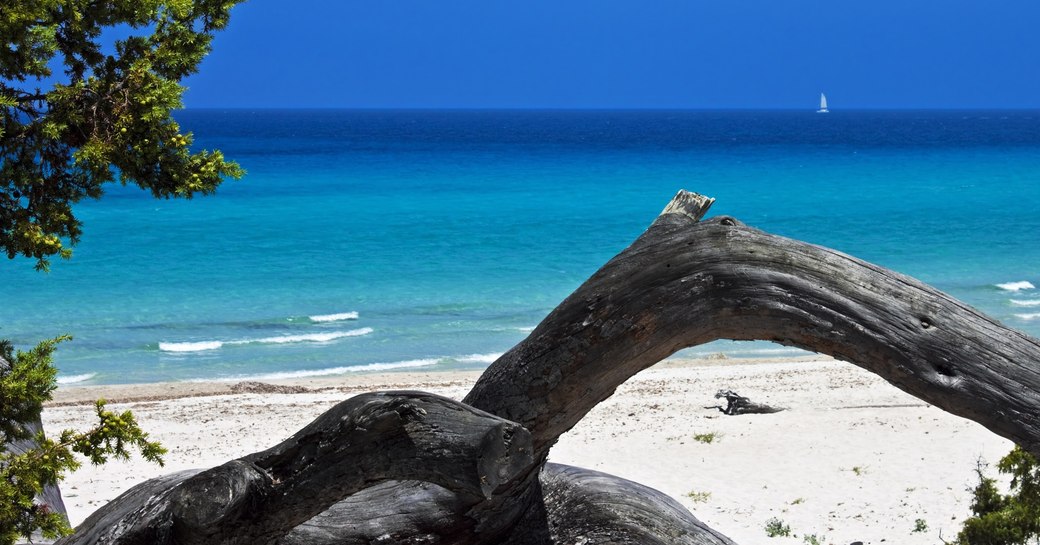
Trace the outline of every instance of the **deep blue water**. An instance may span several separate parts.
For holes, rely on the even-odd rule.
[[[177,116],[204,149],[219,148],[249,171],[245,179],[228,183],[214,196],[189,201],[157,201],[137,189],[114,186],[102,201],[82,203],[77,209],[86,231],[71,261],[54,263],[51,274],[33,273],[31,260],[17,260],[0,266],[0,335],[25,348],[44,338],[72,332],[76,340],[61,347],[55,359],[65,382],[102,383],[330,374],[376,369],[481,367],[517,342],[583,280],[640,234],[680,187],[718,198],[710,214],[729,214],[765,230],[836,248],[930,282],[1009,325],[1040,337],[1040,289],[1008,290],[998,284],[1040,285],[1040,112],[864,111],[859,112],[617,111],[184,111]],[[735,356],[797,353],[768,343],[723,343],[691,349],[695,353],[724,351]]]

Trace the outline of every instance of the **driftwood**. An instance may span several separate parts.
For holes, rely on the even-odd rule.
[[[754,402],[749,399],[729,390],[720,390],[713,396],[717,399],[724,398],[727,403],[726,407],[716,406],[721,412],[727,415],[762,414],[770,414],[782,411],[784,409]]]
[[[436,410],[398,412],[381,426],[337,426],[349,411],[340,407],[278,447],[202,473],[169,477],[143,483],[88,519],[66,543],[136,543],[135,531],[158,543],[161,537],[181,543],[373,544],[378,543],[547,545],[551,543],[685,543],[710,544],[731,543],[663,495],[631,482],[582,469],[544,463],[556,440],[630,377],[680,349],[719,339],[769,340],[822,353],[859,365],[931,404],[971,419],[1040,456],[1040,343],[911,278],[832,250],[760,232],[726,216],[700,221],[713,199],[681,191],[643,235],[610,261],[556,308],[527,338],[491,365],[460,405],[437,397]],[[376,394],[363,402],[417,406],[422,394]],[[404,439],[413,428],[423,430],[414,445]]]
[[[459,501],[482,508],[496,495],[509,490],[534,468],[529,432],[515,424],[446,398],[420,392],[389,392],[358,395],[337,405],[291,438],[270,449],[200,472],[185,472],[135,487],[98,511],[84,523],[70,541],[139,545],[171,543],[244,544],[271,543],[346,497],[386,480],[411,479],[432,483],[451,491]],[[488,517],[495,521],[503,514],[489,509]]]

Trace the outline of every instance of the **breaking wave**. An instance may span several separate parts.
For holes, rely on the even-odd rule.
[[[91,379],[96,376],[96,373],[87,373],[83,374],[64,376],[58,376],[56,380],[57,384],[62,385],[68,385],[87,381]]]
[[[214,350],[230,345],[263,344],[281,344],[307,342],[327,342],[346,337],[355,337],[371,334],[374,330],[368,327],[346,331],[342,331],[289,335],[229,341],[220,341],[216,340],[192,342],[160,342],[158,346],[161,351],[168,352],[196,352]]]
[[[1017,282],[1012,282],[996,284],[996,287],[1004,290],[1011,291],[1020,291],[1024,290],[1035,289],[1035,286],[1031,282],[1027,281],[1015,281]]]
[[[319,323],[352,320],[357,320],[359,317],[359,312],[354,311],[350,312],[309,316],[308,318],[310,321]]]
[[[424,367],[438,364],[442,360],[435,358],[425,359],[408,360],[397,362],[364,364],[355,366],[346,366],[330,368],[279,372],[250,375],[241,375],[216,379],[222,381],[252,381],[279,380],[340,375],[359,372],[374,372],[400,369]],[[214,379],[200,379],[204,381]]]

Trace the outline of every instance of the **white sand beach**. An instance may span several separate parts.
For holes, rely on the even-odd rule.
[[[821,544],[934,544],[953,537],[967,513],[976,464],[980,458],[993,465],[1012,445],[976,424],[930,406],[851,364],[818,357],[769,361],[727,360],[669,360],[635,376],[561,439],[552,452],[550,460],[604,471],[657,488],[682,502],[701,519],[741,544],[795,544],[814,534]],[[86,466],[69,477],[61,487],[73,525],[136,483],[167,472],[210,466],[277,444],[332,405],[358,392],[393,389],[419,389],[457,398],[463,397],[480,373],[386,373],[385,374],[273,383],[254,392],[233,393],[233,383],[184,383],[59,389],[43,416],[47,429],[86,428],[92,421],[92,400],[101,397],[111,400],[110,408],[133,411],[144,428],[170,450],[163,468],[139,461],[115,462],[101,468]],[[726,416],[713,408],[715,391],[729,388],[755,401],[788,408],[777,414]],[[774,516],[790,526],[792,537],[767,538],[764,526]],[[715,434],[710,444],[693,439],[697,434]],[[927,530],[914,532],[917,518],[925,522]]]

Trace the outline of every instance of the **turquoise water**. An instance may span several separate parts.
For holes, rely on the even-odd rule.
[[[84,384],[323,375],[367,370],[481,368],[524,337],[553,307],[602,264],[638,236],[680,187],[718,198],[710,214],[729,214],[765,230],[836,248],[917,277],[953,294],[1010,326],[1040,337],[1040,288],[1040,249],[1040,112],[769,112],[185,111],[178,116],[203,148],[219,148],[249,171],[246,179],[226,184],[217,195],[190,201],[156,201],[137,189],[114,187],[103,200],[78,206],[86,231],[72,261],[55,263],[51,274],[34,273],[31,261],[17,260],[0,266],[0,335],[24,348],[44,338],[70,332],[76,337],[55,355],[62,382]],[[690,350],[695,354],[723,351],[735,356],[795,354],[796,350],[766,343],[719,343]]]

